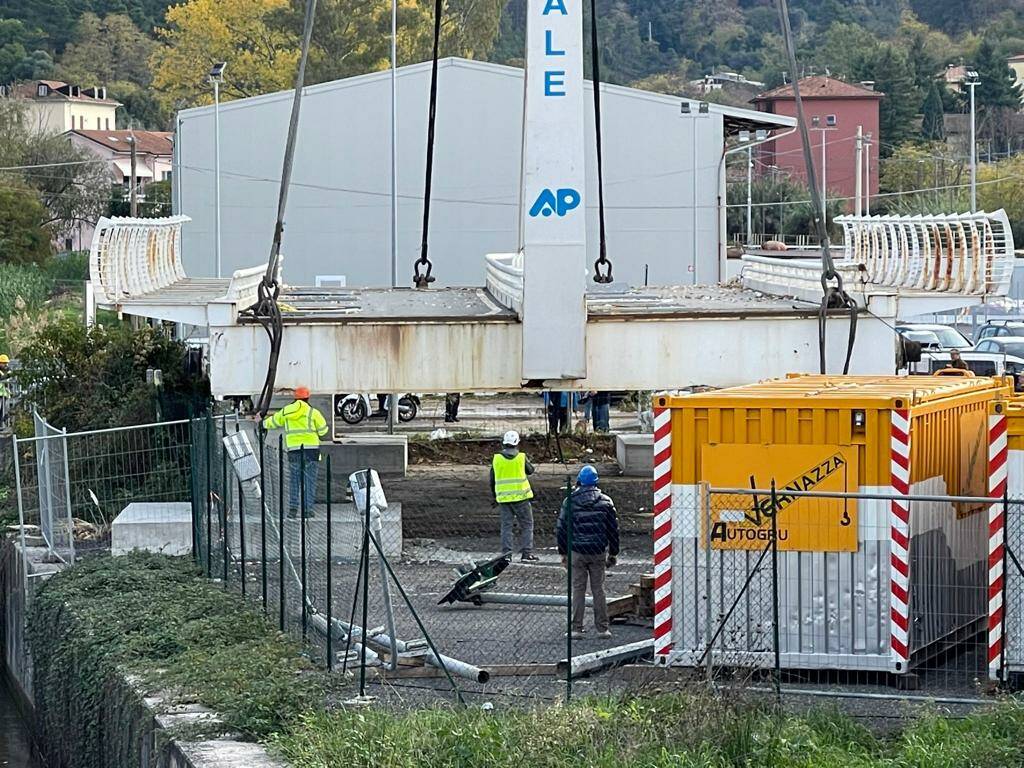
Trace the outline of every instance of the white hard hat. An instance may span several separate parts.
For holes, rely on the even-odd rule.
[[[508,446],[518,446],[520,440],[520,436],[518,432],[514,430],[508,430],[503,437],[502,444]]]

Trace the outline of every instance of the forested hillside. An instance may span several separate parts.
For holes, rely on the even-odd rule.
[[[224,96],[229,99],[289,86],[296,55],[302,0],[188,0],[176,6],[164,0],[7,0],[0,7],[0,83],[43,76],[107,85],[125,105],[127,118],[147,127],[161,127],[175,108],[209,99],[203,76],[207,63],[221,58],[230,62]],[[949,64],[976,57],[983,38],[990,44],[993,58],[1024,51],[1024,0],[792,0],[790,4],[804,71],[827,72],[852,79],[873,79],[884,92],[906,96],[889,124],[898,127],[907,113],[920,112],[930,94],[932,80]],[[781,83],[785,70],[774,0],[598,0],[604,72],[609,81],[685,93],[687,81],[715,70],[731,70],[772,86]],[[310,77],[314,82],[387,67],[390,0],[321,0]],[[522,62],[526,0],[447,0],[444,52],[509,63]],[[400,0],[400,57],[403,63],[425,59],[429,53],[432,1]]]

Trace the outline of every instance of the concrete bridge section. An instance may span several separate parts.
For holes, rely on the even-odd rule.
[[[279,390],[305,385],[316,393],[379,391],[445,392],[508,391],[531,388],[595,390],[670,389],[695,385],[728,386],[796,372],[817,372],[821,261],[808,252],[802,259],[745,256],[741,278],[728,284],[643,287],[585,284],[584,370],[572,359],[559,374],[542,380],[529,378],[537,343],[524,343],[525,314],[546,323],[553,347],[558,347],[565,307],[524,302],[528,280],[522,254],[488,254],[486,285],[480,288],[406,289],[284,288],[280,301],[285,327],[277,379]],[[887,374],[894,370],[896,337],[892,326],[898,317],[959,309],[1006,294],[1012,272],[1013,244],[1003,211],[906,220],[869,218],[842,221],[849,243],[836,267],[861,310],[850,374]],[[237,271],[229,280],[188,279],[180,265],[180,230],[188,217],[165,219],[103,219],[98,225],[91,253],[91,276],[97,304],[139,316],[208,328],[211,386],[216,397],[252,396],[263,386],[269,349],[265,331],[247,311],[255,303],[261,268]],[[828,371],[841,371],[847,348],[849,316],[835,311],[826,322]]]

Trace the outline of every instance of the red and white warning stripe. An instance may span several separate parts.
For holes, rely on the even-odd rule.
[[[909,658],[909,548],[910,544],[909,501],[893,498],[890,503],[891,547],[890,582],[890,643],[892,660],[897,671],[906,671]],[[893,496],[907,495],[910,491],[910,428],[908,411],[893,409],[891,413],[891,487]]]
[[[1005,413],[989,415],[989,494],[996,502],[990,505],[988,517],[988,601],[989,623],[988,662],[990,679],[996,680],[1000,678],[1003,644],[1003,603],[1005,520],[1002,499],[1007,487],[1007,461],[1008,457],[1007,422]]]
[[[671,422],[671,409],[654,407],[654,473],[653,486],[654,502],[653,506],[654,568],[654,651],[656,655],[667,655],[672,648],[672,497]]]

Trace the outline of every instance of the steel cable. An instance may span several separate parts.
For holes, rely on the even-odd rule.
[[[443,0],[435,0],[431,79],[429,98],[423,214],[420,257],[414,264],[413,280],[416,288],[427,288],[435,279],[432,275],[432,263],[428,257],[428,240],[435,133],[439,48],[441,23],[443,7]]]
[[[602,138],[600,89],[600,51],[597,21],[596,0],[590,0],[591,15],[590,33],[591,41],[592,78],[594,100],[594,112],[597,168],[599,235],[599,256],[594,265],[595,272],[593,280],[598,283],[611,283],[613,279],[612,274],[612,263],[607,257],[605,215],[603,185]]]

